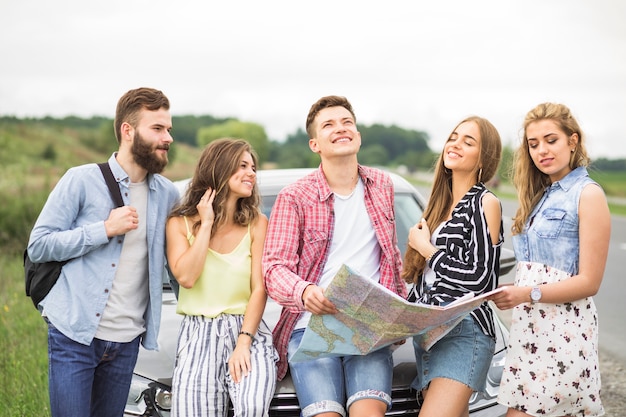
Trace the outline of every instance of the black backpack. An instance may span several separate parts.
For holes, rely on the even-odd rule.
[[[43,300],[57,281],[63,266],[69,261],[51,261],[43,263],[33,263],[28,256],[27,249],[25,249],[23,255],[23,261],[25,276],[25,287],[26,295],[30,297],[35,307],[38,308],[39,302]],[[105,162],[98,165],[104,177],[110,192],[111,196],[117,207],[124,206],[119,187],[111,171],[109,164]]]

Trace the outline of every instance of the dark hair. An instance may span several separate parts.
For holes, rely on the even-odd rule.
[[[258,167],[258,159],[250,144],[243,139],[223,138],[212,142],[205,147],[197,163],[194,174],[182,200],[179,206],[174,209],[170,216],[193,216],[199,213],[196,206],[208,188],[213,188],[216,192],[213,204],[215,218],[212,228],[212,234],[226,221],[225,202],[229,195],[230,191],[228,184],[231,177],[240,167],[242,155],[246,152],[251,154],[254,164]],[[239,199],[237,203],[234,220],[236,224],[246,226],[254,222],[259,215],[260,194],[255,183],[251,196]],[[200,221],[193,225],[194,233],[200,225]]]
[[[356,117],[353,110],[352,106],[348,100],[345,97],[341,96],[330,95],[332,96],[326,96],[321,98],[316,102],[312,105],[307,116],[306,123],[306,130],[309,138],[312,138],[314,133],[313,123],[318,113],[322,110],[326,108],[333,107],[338,107],[338,106],[346,108],[351,114],[356,123]]]
[[[144,109],[152,111],[158,110],[162,108],[168,110],[170,106],[168,98],[164,95],[162,91],[151,88],[142,87],[136,89],[130,90],[119,99],[117,105],[114,123],[115,133],[118,143],[121,143],[121,125],[125,122],[129,123],[133,128],[137,126],[140,111]]]

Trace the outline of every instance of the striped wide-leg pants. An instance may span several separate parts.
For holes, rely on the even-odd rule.
[[[268,416],[269,405],[274,393],[276,382],[276,368],[277,354],[273,345],[271,332],[263,320],[260,324],[251,346],[251,372],[236,385],[228,372],[228,360],[235,347],[244,316],[224,314],[214,318],[207,318],[200,316],[185,316],[180,326],[177,352],[172,384],[172,416],[177,417],[226,416],[230,400],[233,405],[235,416]]]

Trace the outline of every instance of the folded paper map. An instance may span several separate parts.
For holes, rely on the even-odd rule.
[[[485,302],[487,297],[499,291],[498,289],[491,292],[475,296],[471,293],[453,303],[443,306],[426,305],[410,302],[375,282],[362,276],[343,265],[325,291],[325,295],[338,309],[339,313],[324,315],[312,315],[308,326],[305,330],[301,343],[297,351],[290,357],[289,361],[303,361],[322,357],[352,355],[362,355],[416,335],[421,335],[420,343],[427,350],[465,317],[470,312]]]

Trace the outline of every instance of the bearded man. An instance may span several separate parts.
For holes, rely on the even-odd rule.
[[[116,208],[99,167],[94,163],[73,167],[66,172],[51,192],[30,235],[28,251],[31,262],[66,261],[58,280],[38,307],[48,326],[49,360],[49,387],[52,417],[83,416],[122,416],[124,409],[140,344],[147,349],[156,350],[161,311],[162,284],[165,261],[164,227],[169,213],[178,200],[178,191],[171,181],[159,174],[168,163],[168,151],[173,139],[170,133],[172,123],[168,99],[161,91],[150,88],[138,88],[127,92],[118,101],[114,125],[119,148],[107,161],[120,190],[124,205]]]

